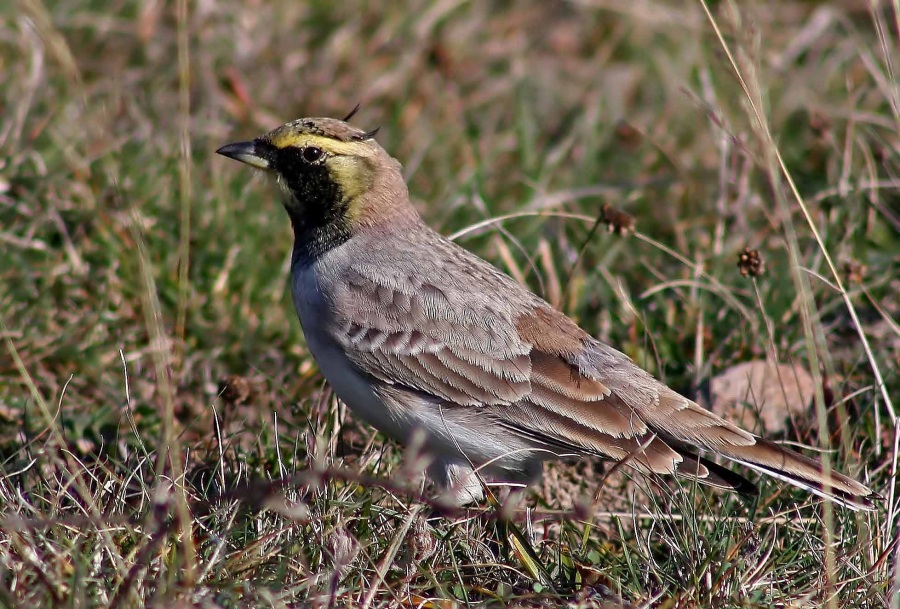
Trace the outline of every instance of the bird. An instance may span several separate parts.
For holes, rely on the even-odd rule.
[[[366,131],[350,124],[346,118],[301,118],[253,139],[224,145],[216,153],[256,168],[272,179],[295,236],[290,265],[291,293],[308,348],[334,393],[360,418],[402,444],[420,438],[431,459],[425,469],[445,500],[460,506],[484,500],[486,480],[522,487],[539,481],[545,461],[576,455],[620,462],[644,474],[673,475],[717,488],[753,495],[755,483],[709,458],[715,455],[855,510],[871,510],[878,495],[859,481],[822,466],[818,461],[738,427],[663,384],[621,352],[590,335],[573,320],[490,263],[430,228],[412,205],[400,164],[374,139],[378,129]]]

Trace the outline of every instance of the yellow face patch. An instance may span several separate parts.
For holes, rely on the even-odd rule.
[[[347,141],[324,135],[318,128],[301,122],[297,123],[290,123],[279,128],[270,133],[267,138],[272,145],[280,149],[291,147],[301,149],[314,146],[325,152],[325,165],[347,199],[353,200],[372,186],[372,168],[365,158],[375,156],[376,151],[372,143],[367,140],[351,140]],[[352,207],[348,210],[351,216],[355,215]]]
[[[316,164],[324,167],[331,179],[339,188],[345,205],[341,209],[342,222],[353,224],[360,216],[364,204],[360,197],[372,187],[374,180],[375,165],[372,160],[379,152],[378,145],[369,139],[353,139],[358,134],[351,132],[344,134],[327,134],[315,125],[301,121],[282,126],[263,137],[270,145],[281,151],[293,150],[301,152],[310,148],[319,148],[324,154]],[[278,183],[288,195],[292,193],[292,188],[285,176],[279,175]],[[277,171],[277,164],[272,169]]]
[[[353,201],[370,189],[373,183],[373,168],[364,157],[344,155],[339,155],[326,159],[325,164],[336,183],[340,185],[345,197]],[[355,216],[355,207],[351,205],[348,211],[351,218]]]
[[[317,147],[333,156],[357,156],[366,157],[374,154],[371,144],[366,141],[341,141],[326,136],[296,131],[282,127],[265,136],[271,144],[277,148],[282,149],[290,147],[301,148],[312,146]]]
[[[351,238],[359,228],[370,225],[374,210],[386,203],[384,197],[370,196],[381,184],[381,174],[400,171],[399,164],[388,156],[373,138],[377,130],[365,131],[339,120],[327,118],[306,118],[291,122],[251,141],[238,142],[221,147],[217,153],[264,170],[283,192],[282,203],[290,218],[295,237],[294,259],[311,260]],[[398,192],[405,197],[405,189],[401,187]]]

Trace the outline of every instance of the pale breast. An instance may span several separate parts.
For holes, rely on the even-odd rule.
[[[529,457],[523,451],[530,447],[529,443],[505,430],[502,426],[488,424],[493,418],[482,408],[441,407],[439,397],[432,398],[408,388],[385,383],[370,375],[361,374],[336,337],[347,323],[339,317],[340,306],[331,300],[342,292],[337,286],[355,258],[347,250],[327,253],[309,266],[296,265],[292,270],[292,295],[309,348],[323,374],[339,398],[358,416],[388,435],[402,442],[408,442],[417,428],[428,433],[430,448],[437,453],[453,455],[458,459],[461,452],[471,459],[481,462],[505,457],[518,469],[519,463]]]
[[[328,271],[327,255],[310,266],[295,266],[292,270],[292,296],[308,346],[322,373],[338,397],[359,416],[383,432],[400,440],[404,440],[408,430],[375,393],[369,381],[356,371],[341,347],[329,334],[328,329],[333,322],[333,315],[327,297],[327,282],[331,280]]]

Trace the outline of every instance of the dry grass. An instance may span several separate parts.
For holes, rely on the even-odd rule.
[[[900,433],[895,411],[900,363],[900,6],[857,2],[712,3],[601,0],[503,4],[424,0],[386,7],[364,2],[120,2],[20,0],[0,8],[0,463],[0,606],[481,606],[617,606],[616,596],[651,607],[898,606],[896,466]],[[499,519],[493,507],[442,516],[433,512],[416,473],[417,460],[354,421],[331,399],[306,349],[285,288],[290,239],[281,210],[264,186],[211,151],[302,115],[343,115],[360,102],[359,125],[382,125],[379,141],[404,164],[414,201],[429,221],[509,272],[678,389],[696,396],[712,376],[734,363],[768,356],[806,366],[815,379],[815,409],[792,425],[785,439],[825,448],[831,465],[865,480],[886,496],[875,513],[854,515],[769,484],[755,503],[661,480],[636,479],[586,463],[551,468],[530,513]],[[746,246],[759,250],[768,270],[757,278],[742,277],[735,263]],[[633,236],[607,235],[598,217],[629,225],[609,209],[624,209],[635,221]]]

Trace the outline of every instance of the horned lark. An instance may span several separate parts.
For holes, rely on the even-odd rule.
[[[311,352],[337,395],[359,416],[398,441],[409,441],[414,433],[424,433],[433,461],[427,472],[459,504],[482,498],[481,477],[500,482],[529,484],[540,476],[543,461],[563,455],[593,455],[612,460],[628,459],[628,465],[642,472],[680,475],[717,487],[747,492],[755,488],[745,478],[699,455],[718,455],[854,509],[871,509],[874,493],[864,485],[837,472],[824,472],[819,462],[758,437],[709,412],[653,378],[622,353],[592,337],[562,313],[487,262],[428,228],[410,203],[399,164],[374,139],[375,131],[366,132],[334,118],[306,118],[286,124],[254,140],[226,145],[216,152],[260,169],[275,179],[295,235],[291,271],[293,300]]]

